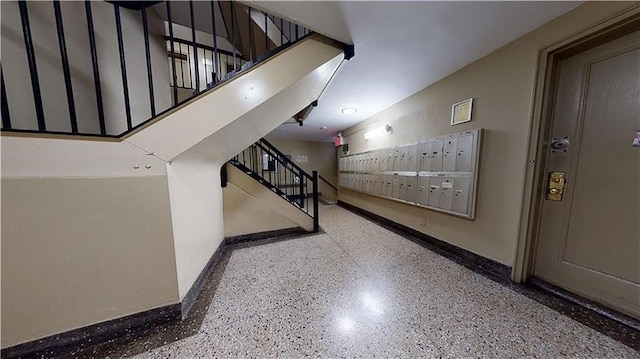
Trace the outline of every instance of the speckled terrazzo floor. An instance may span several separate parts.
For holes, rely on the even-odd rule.
[[[139,354],[140,343],[113,351],[111,357],[135,354],[137,358],[304,357],[443,357],[460,358],[471,357],[504,358],[524,357],[639,358],[638,352],[545,306],[434,253],[357,215],[336,206],[321,206],[321,225],[326,233],[263,245],[237,249],[232,252],[201,322],[191,328],[194,334]],[[145,338],[145,343],[154,342],[153,338]]]

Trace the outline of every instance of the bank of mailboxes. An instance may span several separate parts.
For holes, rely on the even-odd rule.
[[[481,134],[481,129],[478,129],[425,140],[415,144],[380,149],[346,156],[339,159],[339,183],[342,187],[372,195],[390,198],[468,218],[474,218],[475,196]]]

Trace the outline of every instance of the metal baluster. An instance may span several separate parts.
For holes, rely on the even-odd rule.
[[[309,184],[310,180],[311,182],[311,177],[307,176],[305,176],[306,178],[305,195],[305,199],[306,203],[305,204],[307,209],[307,213],[310,213],[312,209],[309,205],[309,201],[311,197],[310,193]]]
[[[146,8],[142,8],[141,12],[143,24],[143,28],[145,45],[146,63],[147,67],[147,72],[149,91],[149,97],[150,105],[151,117],[155,117],[156,113],[155,108],[155,101],[153,85],[153,81],[151,64],[149,40],[148,21],[147,17]]]
[[[313,208],[314,232],[318,232],[319,230],[319,209],[318,200],[319,202],[318,193],[318,172],[316,171],[312,171],[313,181]]]
[[[190,16],[192,31],[192,41],[194,49],[195,67],[195,83],[196,93],[200,92],[199,70],[198,57],[198,52],[196,40],[195,23],[194,19],[193,0],[190,0],[189,3],[190,12]]]
[[[184,64],[182,57],[180,57],[179,62],[180,62],[181,72],[181,85],[180,87],[184,88],[185,86],[186,88],[184,79],[183,62]],[[178,43],[180,49],[180,53],[182,56],[182,44],[180,43]]]
[[[100,132],[102,135],[106,135],[106,125],[104,115],[103,101],[102,96],[100,79],[96,44],[91,7],[91,1],[86,0],[85,3],[85,8],[90,46],[92,61],[95,88]]]
[[[211,83],[215,85],[216,81],[217,82],[215,78],[217,69],[216,69],[214,65],[215,57],[216,55],[214,51],[210,51],[211,53],[211,64],[212,68],[211,77]]]
[[[291,198],[289,200],[292,202],[294,202],[295,198],[296,187],[297,187],[295,183],[295,174],[291,168],[289,168],[289,172],[291,177],[290,180],[290,189],[291,195],[290,193]]]
[[[282,188],[281,187],[281,174],[282,160],[278,160],[280,161],[277,161],[277,165],[276,170],[277,168],[276,174],[276,178],[278,189]]]
[[[290,175],[290,180],[289,189],[290,195],[289,193],[290,198],[288,198],[289,201],[294,202],[295,198],[296,187],[295,180],[295,175],[293,171],[289,167],[288,171]]]
[[[259,157],[259,153],[260,149],[254,144],[253,146],[252,144],[252,154],[253,158],[251,160],[251,168],[253,172],[258,173],[259,173],[259,171],[257,159]]]
[[[295,40],[297,41],[299,38],[299,26],[297,23],[295,26]]]
[[[78,129],[76,113],[73,92],[71,77],[67,52],[60,4],[59,0],[54,0],[53,4],[58,38],[59,47],[60,53],[64,76],[70,120],[71,128],[72,133],[78,133]]]
[[[264,170],[263,166],[264,162],[263,161],[264,151],[265,150],[260,147],[257,147],[259,152],[259,155],[256,156],[256,169],[262,170],[260,171],[261,175],[264,175]]]
[[[257,172],[257,168],[254,164],[255,160],[255,158],[257,155],[257,149],[254,143],[251,147],[250,158],[250,165],[253,171],[256,172]]]
[[[191,89],[193,89],[193,85],[191,67],[191,57],[190,50],[191,46],[189,45],[185,45],[187,48],[187,55],[188,75],[188,79],[190,80],[189,87]],[[183,85],[186,89],[186,85],[184,83],[184,78],[183,80]]]
[[[300,199],[299,203],[301,207],[304,207],[304,198],[302,197],[304,192],[304,177],[300,171],[298,171],[299,181],[299,185]]]
[[[268,154],[267,161],[268,159],[267,163],[268,167],[267,168],[269,175],[269,183],[272,183],[272,173],[271,168],[272,158],[272,154],[270,151]]]
[[[218,67],[218,55],[217,44],[216,25],[215,12],[214,1],[210,1],[211,12],[212,20],[212,28],[214,55],[213,53],[214,67],[214,75],[213,84],[215,85],[218,81],[218,77],[220,73]]]
[[[266,54],[269,50],[268,31],[268,19],[267,14],[268,13],[264,12],[265,30],[265,52]]]
[[[122,33],[122,28],[121,21],[120,10],[118,5],[114,4],[114,10],[116,22],[116,26],[118,43],[123,87],[123,91],[125,104],[125,109],[127,125],[127,129],[130,130],[132,129],[132,124],[130,103],[126,67],[124,48],[124,43]]]
[[[8,103],[5,86],[4,78],[2,68],[0,65],[0,71],[1,93],[2,127],[4,129],[12,129],[10,118]]]
[[[227,78],[228,72],[229,56],[228,54],[225,54],[225,69],[224,67],[225,73],[225,78]]]
[[[308,214],[308,207],[305,205],[307,204],[306,199],[306,189],[307,181],[306,176],[305,176],[301,174],[302,178],[303,178],[302,183],[303,181],[303,187],[302,185],[301,189],[303,192],[301,195],[301,203],[302,203],[301,207],[306,209],[305,210]]]
[[[210,83],[209,82],[207,71],[207,66],[206,60],[208,60],[207,53],[208,50],[206,48],[202,48],[203,52],[203,64],[204,68],[203,71],[205,75],[205,87],[206,89],[206,84]]]
[[[283,18],[280,18],[280,27],[281,41],[280,46],[282,46],[284,42],[284,33],[283,22]]]
[[[254,144],[251,149],[252,156],[251,161],[251,167],[253,172],[258,173],[259,173],[259,153],[260,149]]]
[[[235,2],[231,1],[230,5],[231,9],[232,24],[231,29],[232,27],[232,35],[233,55],[233,59],[234,71],[236,71],[237,67],[237,61],[236,46],[235,25],[235,5],[234,7]]]
[[[285,179],[285,186],[287,198],[287,200],[290,200],[290,194],[291,190],[295,188],[292,184],[293,183],[292,174],[288,165],[287,164],[285,174],[287,175]]]
[[[171,8],[171,1],[166,1],[167,18],[169,30],[170,43],[171,57],[172,61],[173,77],[173,93],[174,105],[178,105],[178,98],[177,79],[175,58],[174,37],[173,32],[173,28]]]
[[[253,44],[253,37],[252,24],[251,11],[252,11],[251,7],[248,7],[248,24],[249,30],[248,28],[249,39],[249,43],[250,61],[253,61],[254,54],[253,53],[254,48],[253,50],[254,45]],[[256,56],[257,58],[257,53]]]
[[[43,132],[46,131],[46,127],[41,94],[34,50],[29,21],[28,9],[27,8],[26,1],[18,1],[20,11],[23,34],[29,67],[33,94],[38,126],[39,131]]]

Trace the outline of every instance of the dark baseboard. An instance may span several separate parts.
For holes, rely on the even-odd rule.
[[[226,245],[228,246],[240,244],[242,243],[258,241],[273,238],[277,238],[293,236],[298,236],[303,235],[308,233],[307,231],[299,227],[290,228],[268,231],[261,232],[230,237],[225,238]]]
[[[624,344],[635,350],[640,351],[640,324],[637,320],[566,291],[536,278],[529,278],[527,283],[520,284],[510,281],[511,268],[507,266],[462,249],[363,209],[342,201],[338,201],[338,205],[348,210],[364,217],[395,233],[415,242],[447,258],[539,303],[587,326]]]
[[[526,283],[541,290],[554,295],[584,308],[589,311],[595,312],[601,315],[626,326],[640,333],[640,321],[622,313],[576,294],[563,289],[536,277],[529,277]],[[640,341],[638,346],[640,349]]]
[[[130,333],[152,325],[159,325],[180,319],[180,304],[169,305],[84,327],[60,333],[36,340],[5,348],[0,351],[0,358],[35,358],[64,356],[65,353],[71,353],[74,349],[83,344],[105,342],[121,336],[125,333]]]
[[[493,277],[501,282],[510,281],[511,269],[510,267],[486,258],[443,241],[431,236],[368,211],[345,202],[339,200],[338,205],[350,211],[360,215],[372,221],[389,230],[423,246],[457,263],[477,272]]]
[[[125,336],[129,336],[147,330],[151,327],[179,322],[187,317],[198,300],[207,279],[216,268],[222,257],[234,248],[271,243],[282,240],[317,234],[308,232],[301,228],[296,227],[279,230],[270,231],[225,238],[213,254],[181,302],[157,308],[115,319],[84,327],[60,333],[36,340],[5,348],[0,351],[0,357],[5,358],[71,357],[78,348],[86,349],[93,346],[98,346]]]
[[[187,293],[182,300],[180,304],[181,314],[181,319],[186,318],[201,291],[205,280],[213,270],[225,251],[227,250],[227,239],[225,238],[220,244],[198,276]]]

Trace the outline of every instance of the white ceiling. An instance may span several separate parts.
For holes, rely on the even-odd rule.
[[[302,127],[292,123],[284,124],[270,135],[274,137],[316,141],[332,141],[335,134],[381,111],[564,13],[582,2],[534,2],[524,1],[508,2],[384,1],[247,1],[250,5],[306,26],[314,31],[344,42],[355,44],[355,58],[345,61],[319,100],[318,107],[313,110]],[[339,109],[346,104],[356,104],[360,110],[354,115],[342,115]]]

